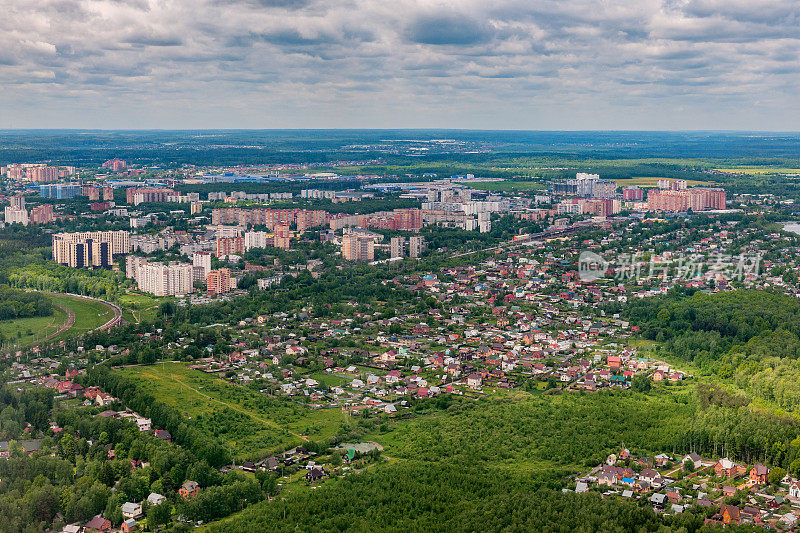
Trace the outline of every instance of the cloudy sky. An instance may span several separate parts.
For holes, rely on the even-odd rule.
[[[450,2],[419,0],[0,0],[0,128],[58,127],[95,128],[411,128],[418,127],[496,129],[704,129],[799,130],[800,113],[800,3],[796,0],[462,0]]]

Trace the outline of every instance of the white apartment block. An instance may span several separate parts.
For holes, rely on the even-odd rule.
[[[392,237],[390,241],[390,254],[391,258],[402,258],[404,255],[405,241],[405,237]]]
[[[11,206],[5,207],[4,219],[7,224],[11,224],[18,223],[27,226],[29,222],[29,218],[27,210],[23,209],[15,208]]]
[[[129,256],[126,261],[126,276],[135,279],[140,290],[157,296],[178,295],[184,295],[192,292],[194,280],[199,278],[201,269],[187,263],[172,263],[148,262],[146,258]]]
[[[263,232],[252,231],[244,233],[244,250],[248,251],[253,248],[267,248],[268,244],[268,240],[267,233]]]
[[[411,236],[409,239],[409,256],[412,258],[416,258],[420,257],[425,248],[425,242],[424,237],[420,236]]]
[[[192,257],[193,262],[193,266],[201,268],[203,273],[202,275],[204,279],[212,269],[212,254],[209,252],[195,252]]]

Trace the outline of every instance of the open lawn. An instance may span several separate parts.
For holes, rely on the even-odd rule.
[[[184,363],[169,362],[148,366],[129,367],[122,370],[127,376],[140,380],[145,388],[160,401],[177,408],[200,429],[222,438],[238,459],[263,457],[309,440],[324,440],[335,435],[346,416],[338,409],[324,409],[314,410],[291,400],[275,399],[242,386],[233,384],[212,374],[189,368]]]
[[[341,375],[330,374],[323,372],[315,372],[306,376],[317,381],[321,384],[328,388],[336,386],[341,386],[349,383],[350,379],[340,376]]]
[[[58,336],[53,340],[61,340],[80,335],[101,326],[114,317],[114,310],[101,302],[63,295],[50,296],[54,303],[65,307],[71,311],[75,316],[75,322],[71,328]]]
[[[4,347],[18,346],[23,346],[36,341],[58,331],[67,321],[67,314],[62,309],[55,307],[53,316],[45,317],[35,317],[4,321],[0,321],[0,333],[5,340]]]
[[[165,298],[157,298],[149,295],[133,292],[127,292],[119,296],[119,304],[123,311],[123,319],[131,323],[147,322],[155,319],[159,305]]]
[[[68,313],[59,307],[55,307],[53,316],[47,317],[36,317],[0,322],[0,331],[7,340],[5,346],[22,347],[41,340],[57,332],[68,323]],[[75,320],[70,328],[56,336],[53,340],[58,341],[77,336],[102,325],[113,317],[114,313],[112,309],[100,302],[64,295],[47,295],[53,303],[66,309],[74,314]]]

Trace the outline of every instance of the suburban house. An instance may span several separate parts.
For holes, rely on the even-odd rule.
[[[199,492],[200,487],[198,483],[194,481],[188,480],[183,483],[178,492],[184,498],[190,498],[196,496]]]
[[[128,518],[133,518],[133,519],[141,517],[143,514],[142,507],[142,503],[125,502],[121,507],[122,516],[127,519]]]
[[[467,386],[473,389],[476,389],[480,387],[482,383],[482,378],[480,374],[476,373],[471,373],[473,374],[468,375],[466,380]]]
[[[752,467],[749,473],[749,478],[752,483],[762,484],[766,484],[768,481],[768,476],[770,469],[764,465],[759,463]]]
[[[120,530],[125,533],[136,530],[137,526],[136,520],[132,518],[128,518],[122,522]]]
[[[97,532],[106,531],[110,531],[112,527],[111,521],[105,518],[98,514],[84,525],[84,531],[88,532],[99,531]]]
[[[657,455],[654,457],[654,461],[656,465],[662,467],[666,465],[671,459],[668,455],[662,453],[662,454]]]
[[[107,393],[99,392],[95,397],[96,403],[101,406],[106,406],[111,404],[115,402],[116,400],[114,397]]]
[[[324,477],[325,473],[322,469],[317,467],[313,467],[307,472],[305,476],[307,481],[311,483],[318,481]]]
[[[154,506],[159,504],[166,500],[166,497],[160,494],[156,493],[149,493],[151,494],[147,497],[147,501],[150,506]]]
[[[693,452],[684,456],[681,462],[684,463],[689,460],[697,467],[710,465],[710,462],[702,458],[699,454]]]
[[[724,477],[734,477],[738,475],[746,473],[746,468],[733,462],[729,458],[724,458],[717,462],[715,466],[715,472],[717,476]]]
[[[738,507],[730,505],[722,505],[721,513],[722,521],[725,525],[732,524],[738,525],[740,522],[740,510]]]

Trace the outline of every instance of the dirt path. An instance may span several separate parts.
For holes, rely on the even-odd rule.
[[[54,303],[54,305],[59,308],[66,313],[68,318],[66,322],[60,329],[53,333],[39,340],[34,342],[27,345],[29,347],[33,347],[48,341],[52,339],[71,328],[74,324],[75,320],[75,316],[73,312],[67,308],[63,306]]]
[[[270,427],[281,430],[285,430],[290,434],[307,442],[309,438],[282,427],[273,421],[262,417],[244,408],[235,404],[230,404],[204,393],[188,384],[170,373],[169,377],[174,381],[178,383],[197,394],[210,400],[225,406],[233,410],[251,417],[261,422]],[[159,376],[146,371],[141,373],[158,381]]]

